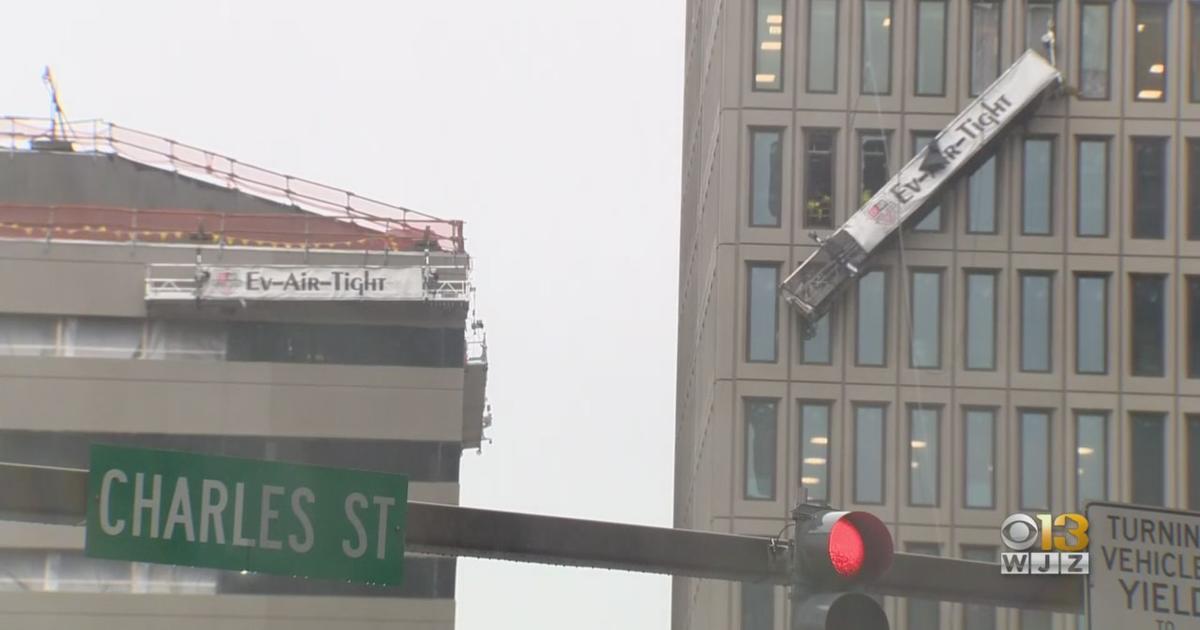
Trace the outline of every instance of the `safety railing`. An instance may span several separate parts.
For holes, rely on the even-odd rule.
[[[247,164],[228,157],[163,137],[123,127],[100,120],[71,121],[65,126],[55,126],[50,118],[0,117],[0,150],[17,151],[37,149],[114,154],[132,161],[283,204],[296,206],[322,216],[352,223],[369,230],[385,233],[393,229],[417,229],[428,232],[438,243],[441,250],[459,252],[464,249],[462,221],[443,219],[411,209],[390,204],[305,179]]]

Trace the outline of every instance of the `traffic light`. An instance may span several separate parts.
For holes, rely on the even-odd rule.
[[[891,535],[884,524],[873,515],[863,512],[831,510],[827,507],[803,504],[793,512],[795,531],[792,564],[793,576],[791,630],[888,630],[888,624],[885,613],[875,599],[855,589],[876,578],[890,567],[893,551]]]

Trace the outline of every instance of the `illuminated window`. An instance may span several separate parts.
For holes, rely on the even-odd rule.
[[[1168,28],[1167,24],[1169,3],[1157,1],[1136,1],[1134,5],[1134,100],[1160,102],[1166,100],[1166,87]]]
[[[784,0],[757,0],[757,14],[755,36],[754,69],[754,80],[753,89],[757,91],[779,91],[783,89],[784,51]]]
[[[1107,484],[1107,464],[1108,460],[1107,441],[1107,414],[1102,412],[1078,412],[1076,418],[1076,481],[1077,507],[1083,509],[1089,501],[1102,501],[1108,499]]]
[[[891,93],[891,57],[892,5],[891,0],[864,0],[863,13],[861,86],[859,91],[864,94],[886,95]]]
[[[800,432],[801,444],[800,485],[807,490],[809,500],[827,501],[829,497],[830,405],[826,403],[802,403],[800,409]]]
[[[940,407],[914,405],[909,408],[909,439],[908,443],[909,463],[909,504],[915,506],[936,506],[939,502],[939,441]]]

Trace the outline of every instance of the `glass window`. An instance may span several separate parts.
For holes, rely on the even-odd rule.
[[[1193,511],[1200,510],[1200,416],[1194,415],[1188,415],[1186,419],[1187,429],[1187,509]]]
[[[990,509],[994,507],[994,455],[995,411],[991,409],[969,408],[964,412],[965,434],[965,470],[966,476],[964,504],[966,508],[985,508]]]
[[[890,0],[864,0],[861,83],[860,92],[864,94],[891,94],[891,42],[892,4]]]
[[[800,481],[803,488],[807,490],[809,499],[823,501],[829,500],[829,476],[830,428],[829,423],[830,407],[828,403],[803,403],[801,407],[800,429],[801,439],[801,476]]]
[[[916,82],[915,93],[919,96],[942,96],[945,92],[946,15],[947,9],[946,0],[919,0],[917,7],[917,19]]]
[[[1187,171],[1187,239],[1192,240],[1200,240],[1200,138],[1188,138],[1187,143],[1186,165]],[[1193,13],[1200,13],[1200,7],[1193,5]]]
[[[1130,329],[1132,374],[1136,376],[1163,376],[1165,363],[1164,359],[1165,297],[1165,275],[1153,274],[1130,274],[1132,303]]]
[[[1089,501],[1100,501],[1108,499],[1107,486],[1107,414],[1100,412],[1078,412],[1076,419],[1076,478],[1077,505],[1082,510]]]
[[[774,630],[774,604],[775,586],[770,583],[761,583],[741,582],[741,630]]]
[[[751,210],[750,225],[758,227],[776,227],[780,225],[782,198],[782,189],[783,133],[782,129],[751,129]]]
[[[1103,0],[1098,2],[1084,2],[1081,7],[1080,66],[1080,76],[1079,97],[1083,99],[1109,99],[1109,82],[1111,11],[1111,0]]]
[[[88,317],[72,317],[64,320],[63,341],[63,354],[69,357],[91,357],[132,359],[141,357],[143,352],[143,340],[144,320],[129,318]]]
[[[755,33],[754,74],[755,78],[753,88],[757,91],[778,91],[783,89],[784,0],[757,0],[757,15]]]
[[[857,288],[856,364],[867,366],[882,366],[886,364],[887,312],[886,272],[882,270],[874,270],[860,277]]]
[[[227,327],[220,322],[212,322],[177,320],[150,320],[146,358],[153,359],[180,360],[224,360],[226,356],[228,331]]]
[[[1046,45],[1042,42],[1042,38],[1049,30],[1054,30],[1055,14],[1055,3],[1051,0],[1029,0],[1026,7],[1026,49],[1031,49],[1038,52],[1048,59],[1049,55]]]
[[[1108,311],[1107,276],[1091,274],[1076,274],[1075,338],[1075,368],[1077,374],[1107,374],[1108,335],[1107,315]]]
[[[801,364],[820,365],[828,365],[832,363],[831,330],[833,316],[831,311],[821,317],[815,324],[813,335],[810,339],[800,339],[800,360]]]
[[[1025,138],[1024,143],[1022,213],[1022,233],[1028,235],[1048,235],[1052,233],[1053,156],[1053,141],[1048,138]]]
[[[970,95],[975,96],[979,94],[998,77],[1000,68],[1000,28],[1002,3],[995,0],[972,0],[971,5],[971,38]]]
[[[885,412],[885,405],[862,404],[855,406],[855,455],[854,502],[859,503],[880,504],[884,503],[884,472],[886,459]]]
[[[1166,189],[1166,138],[1136,137],[1133,140],[1133,168],[1134,172],[1133,197],[1132,237],[1136,239],[1165,239]]]
[[[859,205],[864,204],[880,189],[885,185],[891,175],[888,167],[887,144],[887,133],[873,132],[861,132],[860,137],[860,190]]]
[[[1077,182],[1078,204],[1078,221],[1075,234],[1082,237],[1097,236],[1102,237],[1108,235],[1108,211],[1107,196],[1109,185],[1108,164],[1108,140],[1100,138],[1079,138],[1078,143],[1078,178]]]
[[[924,599],[908,598],[906,602],[906,627],[910,629],[936,629],[941,627],[940,618],[940,606],[938,601]],[[935,543],[923,543],[909,542],[904,549],[909,553],[934,556],[940,555],[940,547]]]
[[[1187,363],[1187,374],[1189,378],[1200,378],[1200,276],[1187,276],[1186,297],[1187,302],[1186,325]]]
[[[939,437],[940,409],[935,407],[921,406],[911,406],[909,410],[909,445],[910,467],[909,474],[909,504],[916,506],[936,506],[939,502]]]
[[[319,363],[353,365],[405,365],[431,367],[462,367],[465,359],[465,341],[463,329],[341,324],[303,324],[268,322],[230,322],[228,330],[227,361],[240,361],[295,363]]]
[[[1200,8],[1192,2],[1189,6],[1190,14],[1189,32],[1190,48],[1190,101],[1195,102],[1200,101]]]
[[[835,130],[827,129],[808,129],[806,136],[805,227],[821,227],[828,228],[833,226],[834,178],[835,172]]]
[[[963,630],[996,630],[996,607],[976,604],[963,604]],[[968,560],[993,563],[997,562],[997,547],[985,546],[963,545],[962,550],[962,558]]]
[[[914,368],[923,368],[936,369],[940,368],[941,298],[941,272],[936,270],[913,270],[912,275],[911,308],[911,329],[910,366]]]
[[[54,317],[38,315],[0,314],[0,355],[11,356],[54,356],[57,351],[57,339],[58,319]]]
[[[942,230],[941,217],[941,208],[940,203],[935,204],[927,203],[926,206],[932,206],[921,219],[912,229],[915,232],[938,232]],[[923,131],[914,133],[914,154],[923,150],[936,135],[937,132],[930,132]]]
[[[837,41],[839,0],[809,0],[809,28],[807,66],[807,91],[815,93],[832,93],[837,91],[837,70],[838,66]]]
[[[1050,506],[1050,412],[1038,410],[1022,410],[1019,415],[1020,445],[1020,499],[1019,504],[1021,510],[1048,510]]]
[[[1020,276],[1021,322],[1020,370],[1030,372],[1049,372],[1051,368],[1051,357],[1052,275],[1044,272],[1021,272]]]
[[[771,263],[751,263],[748,268],[747,360],[751,362],[775,362],[777,358],[778,308],[777,301],[778,265]]]
[[[1130,416],[1131,420],[1131,463],[1132,485],[1131,502],[1146,505],[1165,505],[1165,471],[1166,467],[1165,434],[1165,414],[1154,412],[1132,412]]]
[[[745,479],[744,498],[751,500],[773,500],[775,496],[776,447],[777,433],[777,414],[778,400],[749,398],[744,400],[745,406],[744,412],[746,425],[745,442]]]
[[[998,194],[996,156],[992,156],[968,177],[968,218],[966,232],[971,233],[978,233],[989,234],[997,232],[996,211],[996,202]]]
[[[1053,618],[1051,613],[1044,611],[1021,609],[1019,612],[1019,630],[1053,630]]]
[[[1134,41],[1134,99],[1140,101],[1166,101],[1166,62],[1168,34],[1167,15],[1170,4],[1164,1],[1134,1],[1135,24]]]
[[[967,271],[966,276],[965,368],[971,370],[995,370],[996,328],[996,286],[997,274],[993,271]]]

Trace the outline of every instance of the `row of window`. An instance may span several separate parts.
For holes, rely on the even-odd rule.
[[[1168,232],[1168,137],[1136,136],[1131,138],[1132,176],[1131,237],[1135,239],[1166,239]],[[1110,136],[1075,136],[1075,191],[1074,234],[1079,237],[1108,237],[1110,230]],[[1021,183],[1018,222],[1022,236],[1053,236],[1056,228],[1054,165],[1059,150],[1056,137],[1032,135],[1021,139]],[[783,149],[786,131],[783,127],[751,127],[749,223],[750,227],[781,227],[783,206]],[[838,129],[806,128],[804,161],[803,226],[811,228],[833,228],[836,184],[835,149]],[[999,176],[995,154],[967,177],[966,234],[996,234],[999,230],[998,203],[1001,181]],[[851,201],[855,209],[870,199],[887,181],[891,174],[888,162],[889,131],[859,131],[859,198]],[[1187,239],[1200,241],[1200,138],[1187,138],[1187,185]],[[942,232],[941,207],[935,200],[923,211],[927,214],[911,228],[917,232]],[[937,132],[920,131],[913,134],[913,153],[921,151]]]
[[[0,592],[56,592],[89,593],[288,595],[357,597],[448,598],[454,597],[456,565],[454,559],[406,555],[404,581],[400,586],[388,587],[323,580],[311,580],[263,574],[90,558],[75,550],[17,549],[0,549]]]
[[[1166,363],[1168,274],[1130,273],[1129,354],[1130,375],[1142,377],[1164,377]],[[1016,273],[1019,310],[1016,351],[1016,365],[1021,372],[1046,373],[1053,371],[1054,271],[1022,269]],[[1104,375],[1109,373],[1109,327],[1111,274],[1103,272],[1074,272],[1074,373],[1082,375]],[[961,362],[966,370],[996,371],[1000,269],[968,269],[964,271],[965,311]],[[910,268],[907,291],[910,323],[908,367],[919,369],[941,369],[943,365],[942,337],[944,268]],[[856,316],[853,325],[855,365],[871,367],[887,366],[889,296],[887,269],[875,269],[862,275],[856,284]],[[778,283],[780,268],[777,263],[748,263],[747,362],[776,362],[778,358]],[[1200,276],[1186,276],[1185,360],[1188,378],[1200,378]],[[802,364],[823,365],[833,364],[834,332],[829,313],[817,323],[813,337],[800,342],[799,359]]]
[[[1134,0],[1130,36],[1133,65],[1132,97],[1135,101],[1162,102],[1167,99],[1168,56],[1170,3],[1159,0]],[[1078,99],[1107,101],[1111,96],[1113,8],[1111,0],[1082,0],[1078,25]],[[916,32],[912,90],[915,96],[942,97],[947,93],[948,15],[948,0],[916,0]],[[862,0],[860,41],[859,93],[872,95],[892,95],[894,3],[890,0]],[[806,91],[815,94],[838,92],[838,31],[841,3],[837,0],[808,0]],[[1003,1],[998,0],[970,0],[969,95],[978,95],[1000,75]],[[786,0],[757,0],[752,90],[758,91],[780,91],[784,90]],[[1025,47],[1049,56],[1042,40],[1052,22],[1057,22],[1055,0],[1025,0]],[[1200,8],[1189,4],[1189,99],[1200,103]],[[1066,41],[1061,27],[1056,34],[1059,42]]]
[[[961,409],[963,487],[958,502],[965,509],[996,509],[996,470],[1000,469],[996,445],[1001,420],[995,407],[966,406]],[[941,440],[944,409],[941,405],[914,404],[906,407],[906,439],[907,503],[920,508],[942,505]],[[849,488],[854,504],[885,504],[888,477],[887,404],[872,402],[852,403],[853,460]],[[1015,500],[1019,510],[1048,511],[1052,504],[1053,413],[1048,409],[1020,409],[1016,413],[1018,444],[1014,465],[1021,474]],[[745,445],[743,497],[747,500],[775,500],[777,491],[776,481],[779,398],[744,398]],[[1141,504],[1166,505],[1166,412],[1129,412],[1130,501]],[[1077,505],[1109,498],[1109,411],[1079,410],[1074,412],[1075,500]],[[802,400],[799,404],[799,482],[811,499],[829,502],[832,446],[831,402]],[[1200,415],[1186,416],[1188,509],[1200,509]]]
[[[169,360],[199,360],[437,367],[460,367],[464,364],[465,338],[463,329],[339,324],[304,324],[269,322],[226,322],[99,317],[64,317],[37,315],[0,314],[0,356],[42,356]]]

